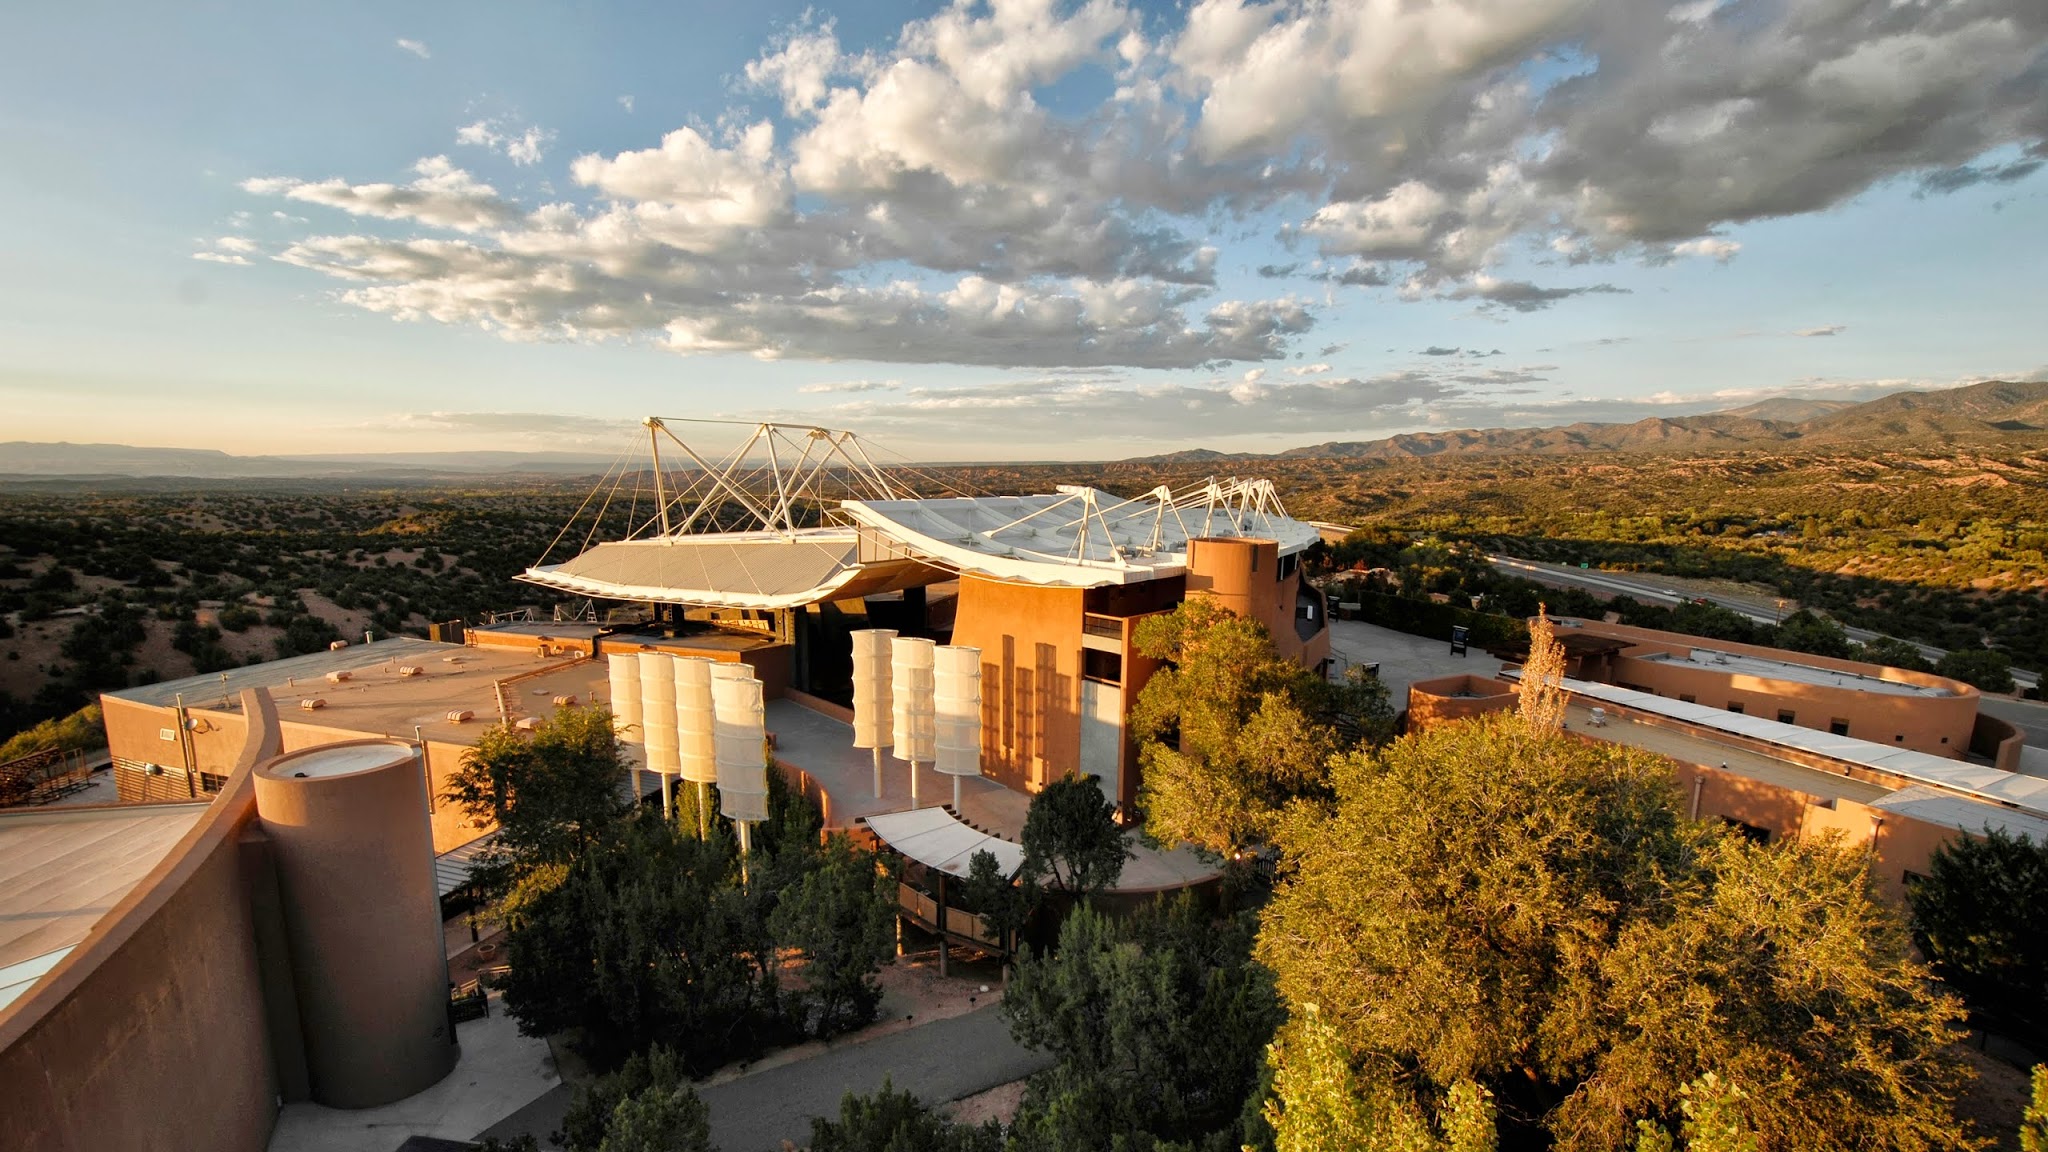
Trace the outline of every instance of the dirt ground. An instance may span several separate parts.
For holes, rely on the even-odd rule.
[[[360,643],[364,631],[368,629],[371,615],[368,611],[343,609],[313,588],[300,588],[298,593],[309,614],[334,626],[342,638],[354,643]]]
[[[1957,1049],[1977,1076],[1958,1099],[1957,1112],[1960,1117],[1975,1124],[1978,1135],[1992,1137],[1999,1152],[2019,1152],[2018,1131],[2030,1094],[2029,1073],[1965,1044]]]
[[[941,1111],[956,1123],[979,1126],[993,1118],[1006,1126],[1013,1122],[1022,1100],[1027,1082],[1020,1079],[987,1090],[946,1105]]]

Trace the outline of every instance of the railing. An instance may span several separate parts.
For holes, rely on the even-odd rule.
[[[46,804],[89,785],[90,771],[85,753],[80,750],[48,749],[0,764],[0,807]]]
[[[1102,638],[1121,640],[1123,635],[1123,622],[1121,618],[1084,613],[1082,629],[1084,635]]]
[[[1000,934],[990,927],[980,915],[949,904],[945,909],[944,931],[949,934],[967,939],[999,951],[1006,950]],[[937,927],[939,906],[934,898],[908,884],[899,883],[899,905],[901,909],[926,924]]]

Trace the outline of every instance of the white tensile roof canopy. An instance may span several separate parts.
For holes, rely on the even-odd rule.
[[[963,822],[944,807],[929,807],[865,817],[864,824],[890,848],[908,858],[955,876],[968,876],[974,854],[987,850],[996,858],[1000,874],[1006,878],[1014,876],[1022,866],[1025,853],[1021,845],[991,835]]]
[[[1276,540],[1282,556],[1299,552],[1319,539],[1315,526],[1288,517],[1268,480],[1212,479],[1176,491],[1163,486],[1127,500],[1091,487],[1062,486],[1052,493],[1013,496],[947,495],[923,499],[914,492],[945,485],[910,468],[883,471],[854,432],[806,426],[755,424],[741,446],[714,462],[678,438],[661,418],[647,419],[654,460],[651,501],[643,501],[645,473],[618,467],[584,505],[597,505],[581,553],[552,564],[545,557],[519,577],[527,582],[593,598],[756,609],[793,607],[921,586],[965,572],[1030,584],[1083,587],[1136,583],[1183,573],[1191,540],[1208,537],[1256,537]],[[631,478],[635,487],[622,538],[591,544]],[[662,470],[663,443],[692,462],[672,475]]]

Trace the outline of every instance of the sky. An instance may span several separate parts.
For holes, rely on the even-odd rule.
[[[0,56],[0,439],[123,443],[275,453],[488,449],[606,451],[633,438],[640,417],[774,419],[847,427],[916,459],[1101,459],[1196,447],[1259,451],[1417,430],[1626,420],[1728,409],[1772,394],[1846,398],[2048,373],[2048,7],[2039,0],[1397,0],[891,4],[301,3],[112,4],[74,0],[12,12]]]

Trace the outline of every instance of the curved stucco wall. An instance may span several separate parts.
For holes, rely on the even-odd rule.
[[[422,767],[411,745],[390,739],[340,743],[290,754],[264,764],[253,773],[256,807],[264,830],[273,843],[312,1098],[334,1108],[364,1108],[405,1098],[437,1082],[452,1068],[458,1055],[448,1017],[447,974]]]
[[[206,814],[43,981],[0,1013],[0,1148],[13,1152],[182,1152],[201,1148],[223,1152],[263,1152],[275,1118],[279,1088],[266,1020],[255,927],[242,859],[255,808],[249,773],[253,757],[238,768]]]

